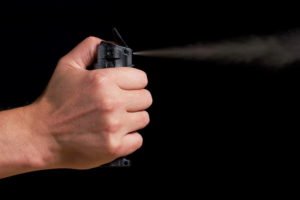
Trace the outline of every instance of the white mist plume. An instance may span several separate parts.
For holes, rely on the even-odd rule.
[[[152,50],[136,52],[135,55],[156,57],[177,58],[195,60],[216,60],[224,62],[243,63],[256,63],[269,66],[284,66],[300,60],[300,31],[293,31],[285,34],[262,37],[253,36],[236,40],[225,41],[205,44],[197,44],[180,47],[167,48]]]

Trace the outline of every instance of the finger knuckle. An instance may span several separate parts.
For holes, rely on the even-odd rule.
[[[99,71],[92,73],[90,79],[91,77],[91,80],[92,84],[96,86],[97,88],[105,86],[109,81],[110,80],[109,75],[105,70],[100,70],[102,71]]]
[[[97,100],[97,106],[99,110],[103,112],[107,112],[109,113],[119,109],[121,107],[122,103],[120,100],[111,96],[106,95],[101,95],[99,98],[98,102]]]
[[[143,144],[143,137],[139,134],[138,133],[139,137],[137,140],[137,144],[138,144],[136,147],[136,149],[139,149]]]
[[[145,126],[149,124],[150,122],[150,117],[148,112],[146,111],[144,111],[140,117],[140,120],[141,124]]]
[[[152,105],[153,101],[153,99],[152,95],[150,91],[145,89],[145,96],[149,106]]]
[[[117,117],[107,116],[109,117],[105,117],[103,125],[103,130],[108,134],[110,134],[115,133],[119,131],[121,127],[121,123],[120,119],[116,118]]]
[[[107,139],[105,147],[107,153],[111,156],[118,156],[118,155],[120,151],[121,144],[120,141],[119,141],[116,139],[112,137],[109,137],[109,139]]]
[[[148,84],[148,77],[146,73],[147,72],[141,71],[139,72],[141,72],[140,75],[141,73],[140,77],[141,81],[143,84],[143,85],[147,86]]]

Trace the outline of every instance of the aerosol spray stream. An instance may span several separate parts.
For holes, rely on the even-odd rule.
[[[265,66],[276,67],[281,67],[300,61],[300,31],[294,31],[283,34],[261,37],[253,36],[219,42],[202,44],[200,43],[192,45],[177,47],[159,49],[135,52],[134,55],[143,56],[167,58],[175,59],[173,58],[192,60],[207,60],[218,61],[224,63],[253,63]]]

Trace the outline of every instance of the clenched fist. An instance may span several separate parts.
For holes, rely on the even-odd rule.
[[[122,156],[128,155],[141,147],[143,141],[141,136],[137,131],[145,127],[149,122],[149,116],[146,110],[152,103],[152,98],[150,92],[145,89],[148,81],[146,74],[142,71],[134,68],[124,67],[90,70],[85,69],[93,62],[96,55],[96,46],[102,42],[99,38],[89,37],[81,43],[69,53],[60,59],[48,86],[45,91],[37,101],[30,105],[25,107],[5,112],[16,112],[24,120],[21,124],[24,130],[21,136],[14,136],[24,141],[16,143],[23,144],[19,153],[24,155],[30,164],[24,168],[24,171],[31,171],[43,169],[60,168],[86,169],[100,166]],[[0,159],[0,170],[1,168],[1,157]]]

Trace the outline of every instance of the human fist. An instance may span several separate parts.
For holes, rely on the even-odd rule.
[[[99,38],[90,37],[86,39],[59,61],[55,71],[46,90],[42,96],[34,103],[30,107],[31,112],[35,119],[35,127],[38,131],[36,138],[39,143],[39,151],[44,154],[50,168],[64,168],[85,169],[99,166],[114,160],[119,157],[127,155],[137,150],[142,144],[142,136],[136,131],[145,127],[149,122],[149,116],[146,110],[152,103],[152,98],[150,92],[145,89],[148,81],[145,72],[131,67],[123,67],[100,69],[90,71],[85,68],[93,63],[96,53],[96,48],[101,42]]]

